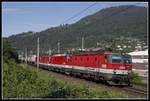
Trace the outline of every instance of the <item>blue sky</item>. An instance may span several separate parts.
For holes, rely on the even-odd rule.
[[[2,2],[2,37],[7,37],[11,35],[29,31],[39,32],[48,28],[53,27],[59,26],[61,24],[66,20],[74,15],[75,15],[91,5],[96,2],[93,2],[51,2]],[[66,23],[70,24],[76,22],[82,18],[88,15],[90,15],[104,8],[111,7],[111,6],[126,5],[131,4],[133,5],[146,6],[147,8],[148,4],[147,2],[104,2],[97,2],[96,4],[78,16],[72,19],[67,22]]]

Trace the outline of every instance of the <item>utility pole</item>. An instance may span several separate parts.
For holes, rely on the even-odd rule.
[[[49,49],[49,61],[50,59],[51,53],[51,49]]]
[[[84,48],[84,37],[82,37],[82,51]]]
[[[27,65],[27,58],[28,60],[27,53],[27,49],[26,47],[25,52],[26,63]]]
[[[58,53],[60,53],[60,42],[57,43],[58,47]]]
[[[22,50],[21,55],[22,55],[21,59],[21,63],[23,63],[24,52]]]
[[[39,64],[39,38],[38,36],[37,43],[37,70],[38,72]]]

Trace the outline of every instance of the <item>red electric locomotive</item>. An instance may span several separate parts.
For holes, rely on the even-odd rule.
[[[70,54],[72,53],[62,54],[56,54],[49,57],[40,57],[39,60],[39,64],[40,66],[48,69],[51,70],[62,72],[64,72],[68,74],[79,75],[80,77],[84,76],[92,78],[96,80],[102,80],[112,85],[114,84],[125,85],[130,85],[130,76],[132,69],[132,65],[131,56],[126,54],[122,54],[110,53],[102,52],[98,53],[92,52],[85,52],[81,53],[76,53]]]

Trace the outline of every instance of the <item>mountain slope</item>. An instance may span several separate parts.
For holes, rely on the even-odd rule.
[[[100,10],[100,11],[92,15],[90,15],[84,18],[73,24],[67,25],[61,25],[57,27],[50,28],[40,32],[34,33],[30,31],[28,32],[15,35],[8,37],[8,39],[12,41],[15,47],[19,50],[25,50],[23,49],[27,48],[30,50],[36,50],[36,41],[38,36],[40,39],[40,46],[41,50],[46,50],[49,48],[56,50],[57,46],[57,42],[60,41],[61,45],[61,50],[64,50],[68,48],[74,48],[81,47],[81,37],[84,36],[85,38],[85,47],[96,47],[96,43],[100,43],[100,46],[110,46],[114,48],[119,44],[121,44],[125,43],[129,45],[130,43],[131,48],[127,50],[130,51],[135,49],[135,43],[136,45],[138,41],[142,44],[147,43],[147,9],[146,7],[142,7],[134,6],[128,5],[130,6],[122,6],[112,7]]]

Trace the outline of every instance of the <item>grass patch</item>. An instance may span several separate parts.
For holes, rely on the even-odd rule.
[[[136,84],[142,85],[143,84],[142,81],[142,77],[140,77],[138,73],[136,73],[132,72],[131,77],[131,83]]]

